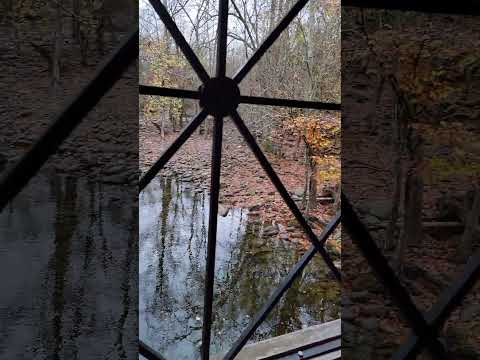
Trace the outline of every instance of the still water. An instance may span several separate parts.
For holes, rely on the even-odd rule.
[[[136,235],[137,211],[131,205],[136,196],[136,191],[128,193],[124,188],[58,176],[36,176],[0,215],[0,272],[2,276],[0,287],[0,359],[16,360],[105,359],[131,359],[137,357],[137,332],[138,326],[137,307],[138,289],[136,280],[138,252]]]
[[[179,182],[172,178],[156,178],[140,196],[139,223],[140,238],[139,251],[139,329],[141,339],[164,355],[167,359],[190,360],[199,359],[202,323],[204,278],[206,253],[209,198],[205,192],[197,190],[187,183]],[[302,251],[293,243],[262,236],[262,230],[265,225],[249,215],[246,209],[231,209],[224,218],[219,215],[215,281],[214,321],[211,354],[220,354],[228,350],[283,278],[302,255]],[[284,334],[339,317],[339,287],[331,277],[321,258],[316,256],[250,341],[255,341]]]

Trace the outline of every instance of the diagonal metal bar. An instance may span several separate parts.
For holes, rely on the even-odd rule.
[[[235,111],[231,116],[235,125],[245,140],[259,162],[291,211],[307,235],[310,241],[316,248],[325,261],[337,280],[341,282],[341,275],[338,269],[336,268],[327,252],[317,237],[291,197],[280,179],[266,157],[263,153],[252,134],[250,132],[238,113]]]
[[[139,192],[141,192],[153,179],[158,173],[195,131],[200,125],[206,117],[207,115],[206,111],[202,110],[201,112],[197,114],[193,120],[187,125],[176,139],[165,151],[161,156],[141,178],[139,181]]]
[[[147,345],[142,341],[139,341],[139,354],[141,354],[141,355],[149,360],[165,360],[165,358],[156,351]]]
[[[139,85],[139,94],[142,95],[160,96],[165,97],[171,97],[189,99],[199,99],[200,95],[198,91],[170,88],[153,86],[145,85]]]
[[[443,345],[439,341],[434,334],[429,333],[429,326],[422,314],[417,308],[406,290],[397,277],[366,228],[357,216],[347,197],[342,193],[341,198],[343,222],[342,223],[370,265],[374,270],[378,277],[389,291],[394,299],[398,304],[406,319],[409,322],[416,334],[426,334],[426,341],[430,350],[436,359],[448,359]]]
[[[93,78],[69,103],[58,115],[46,131],[27,153],[12,167],[0,181],[0,212],[9,201],[14,198],[29,181],[40,169],[50,156],[54,154],[63,142],[81,122],[88,113],[121,77],[124,72],[138,57],[138,28],[129,34],[124,42],[115,50],[113,54],[106,62],[102,64]]]
[[[286,99],[270,98],[266,97],[246,96],[240,96],[240,103],[257,105],[276,106],[288,107],[295,108],[304,108],[322,110],[334,110],[341,111],[341,104],[333,103],[328,103],[312,101],[296,100]]]
[[[450,315],[453,310],[458,306],[467,294],[480,278],[480,251],[477,251],[471,258],[467,264],[463,273],[447,290],[443,292],[436,304],[427,313],[425,317],[430,328],[429,332],[435,335],[438,330],[444,323]],[[392,358],[395,360],[415,359],[425,343],[426,338],[425,334],[417,335],[413,333]]]
[[[204,83],[209,80],[210,77],[198,58],[171,17],[167,10],[160,0],[148,0],[157,13],[167,29],[173,37],[175,42],[182,51],[187,60],[190,64],[199,78]]]
[[[233,345],[229,351],[222,360],[233,360],[255,332],[260,325],[267,317],[285,293],[291,286],[296,278],[300,275],[318,250],[312,245],[309,250],[305,253],[297,263],[290,271],[283,281],[256,315],[254,319],[242,333],[238,340]],[[337,227],[342,217],[339,211],[327,225],[320,236],[319,241],[323,244]]]
[[[480,3],[476,0],[466,0],[459,2],[455,2],[428,0],[419,1],[417,0],[343,0],[341,6],[367,8],[374,8],[384,10],[391,10],[414,11],[428,13],[439,13],[465,15],[480,15]]]
[[[243,67],[236,73],[233,79],[239,84],[262,57],[268,50],[281,34],[288,26],[297,15],[303,8],[309,0],[298,0],[289,12],[285,16],[280,22],[277,26],[268,36]]]
[[[201,347],[202,360],[208,360],[209,356],[211,336],[212,313],[214,286],[215,262],[217,228],[218,206],[220,186],[221,158],[223,123],[223,118],[215,118],[212,149],[211,189],[210,193],[209,210],[208,240],[207,247],[206,273],[205,282],[204,305],[202,335],[202,349]]]

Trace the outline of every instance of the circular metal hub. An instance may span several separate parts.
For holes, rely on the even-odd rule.
[[[200,96],[200,106],[206,110],[211,116],[225,116],[231,114],[237,109],[240,99],[240,91],[238,86],[232,79],[225,77],[220,78],[212,78],[199,88]]]

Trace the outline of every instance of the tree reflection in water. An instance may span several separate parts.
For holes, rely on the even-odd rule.
[[[204,279],[207,236],[208,196],[185,183],[179,182],[172,178],[157,178],[140,196],[140,251],[139,314],[140,338],[158,350],[167,357],[182,360],[198,359],[201,337]],[[219,217],[217,247],[212,353],[222,353],[230,347],[302,254],[295,244],[286,241],[261,237],[262,224],[249,220],[248,211],[243,209],[231,209],[226,217]],[[280,335],[339,317],[339,287],[329,274],[321,258],[316,256],[302,275],[294,284],[255,335],[252,341]]]
[[[0,214],[0,272],[7,274],[2,281],[0,300],[4,307],[5,313],[14,315],[4,317],[0,326],[0,359],[125,359],[137,356],[139,346],[130,339],[137,339],[138,318],[136,313],[138,289],[135,279],[138,268],[137,229],[138,210],[130,205],[137,194],[134,189],[128,190],[121,186],[94,183],[86,180],[69,177],[40,175],[33,179],[6,211]]]

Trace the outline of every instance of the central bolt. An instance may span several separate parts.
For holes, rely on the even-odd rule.
[[[240,91],[236,82],[229,78],[225,77],[219,78],[212,78],[199,88],[200,96],[200,106],[207,111],[207,113],[213,116],[219,116],[223,117],[232,113],[237,109],[240,99]]]

